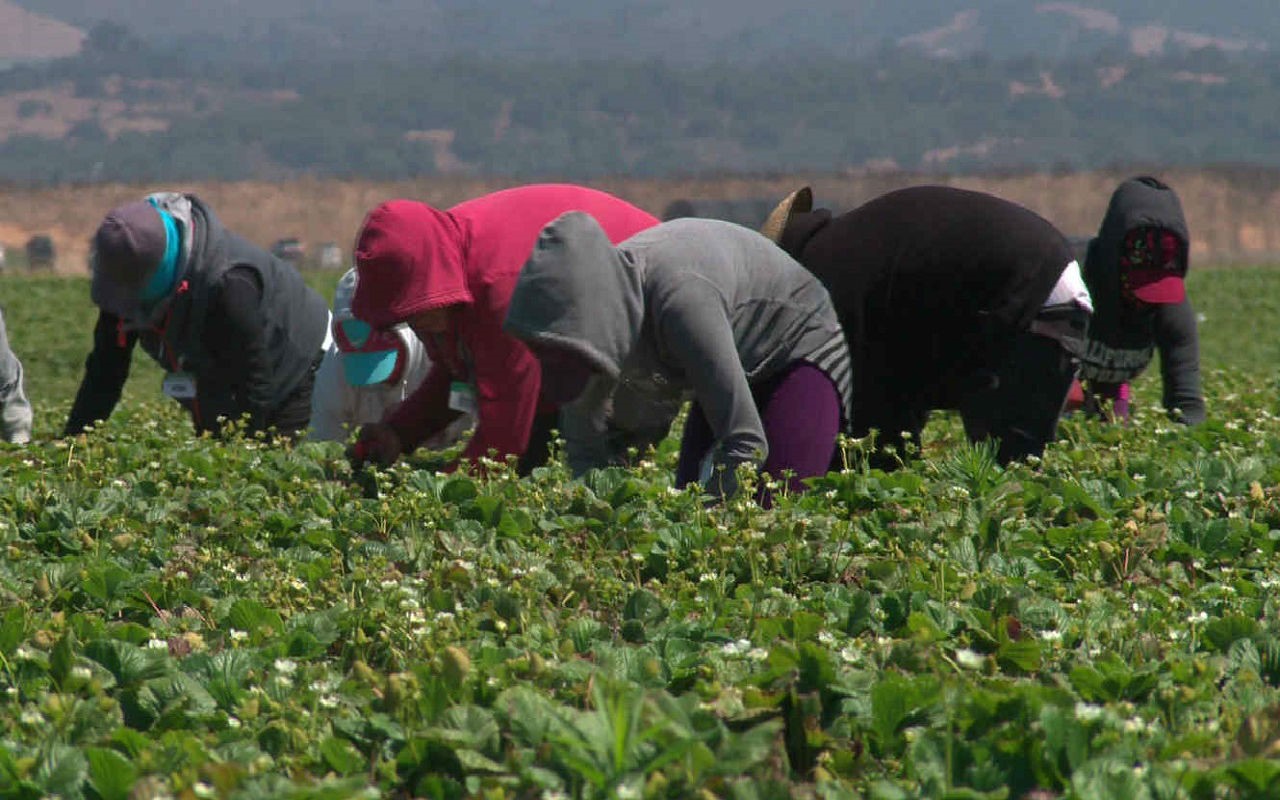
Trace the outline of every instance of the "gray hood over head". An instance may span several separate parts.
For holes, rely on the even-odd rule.
[[[617,379],[627,358],[639,338],[644,316],[643,276],[638,265],[623,252],[615,249],[596,220],[584,212],[567,212],[543,228],[531,256],[519,275],[504,326],[505,331],[526,341],[562,346],[579,353],[610,378]]]

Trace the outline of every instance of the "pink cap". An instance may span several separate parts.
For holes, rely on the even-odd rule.
[[[1175,272],[1165,269],[1134,269],[1129,271],[1126,277],[1128,288],[1135,298],[1148,304],[1173,304],[1182,302],[1186,297],[1185,283],[1183,278]]]

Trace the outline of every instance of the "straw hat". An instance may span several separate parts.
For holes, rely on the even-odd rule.
[[[793,214],[811,212],[813,207],[813,195],[811,187],[805,186],[793,192],[780,202],[768,216],[759,230],[763,235],[775,242],[779,242],[788,222]]]

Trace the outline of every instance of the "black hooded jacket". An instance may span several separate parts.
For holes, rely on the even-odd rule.
[[[825,283],[842,322],[852,354],[854,389],[851,435],[862,436],[875,427],[883,443],[898,444],[900,431],[918,435],[931,409],[960,409],[972,437],[1000,436],[1004,459],[1037,452],[1056,431],[1056,422],[1074,367],[1059,357],[1057,346],[1017,346],[1073,256],[1068,242],[1053,225],[1026,208],[987,194],[941,186],[922,186],[891,192],[836,218],[826,209],[791,215],[778,243]],[[1008,374],[1008,361],[1016,348],[1050,364],[1051,380]]]
[[[1163,382],[1163,404],[1180,421],[1192,424],[1204,421],[1206,414],[1201,387],[1196,316],[1189,299],[1177,304],[1149,305],[1126,299],[1121,290],[1120,253],[1126,234],[1134,228],[1160,227],[1175,233],[1181,241],[1183,264],[1188,264],[1189,233],[1181,204],[1174,190],[1155,178],[1143,177],[1124,181],[1113,194],[1097,237],[1084,244],[1083,274],[1096,308],[1089,328],[1089,343],[1082,360],[1081,377],[1094,392],[1133,380],[1145,370],[1158,348]]]
[[[306,285],[297,270],[223,227],[210,208],[191,196],[193,238],[190,255],[174,293],[159,318],[146,325],[133,324],[108,311],[100,311],[94,332],[94,347],[86,361],[85,372],[63,434],[73,436],[95,421],[109,416],[118,402],[129,371],[133,346],[140,345],[167,373],[188,372],[196,381],[197,397],[183,401],[198,431],[217,431],[219,417],[234,419],[248,413],[252,430],[262,430],[276,423],[275,414],[312,376],[321,356],[328,322],[328,308],[322,296]]]

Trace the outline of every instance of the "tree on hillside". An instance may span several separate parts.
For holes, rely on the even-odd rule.
[[[126,25],[108,20],[102,20],[93,26],[88,32],[83,49],[84,54],[89,57],[113,56],[137,51],[145,45]]]

